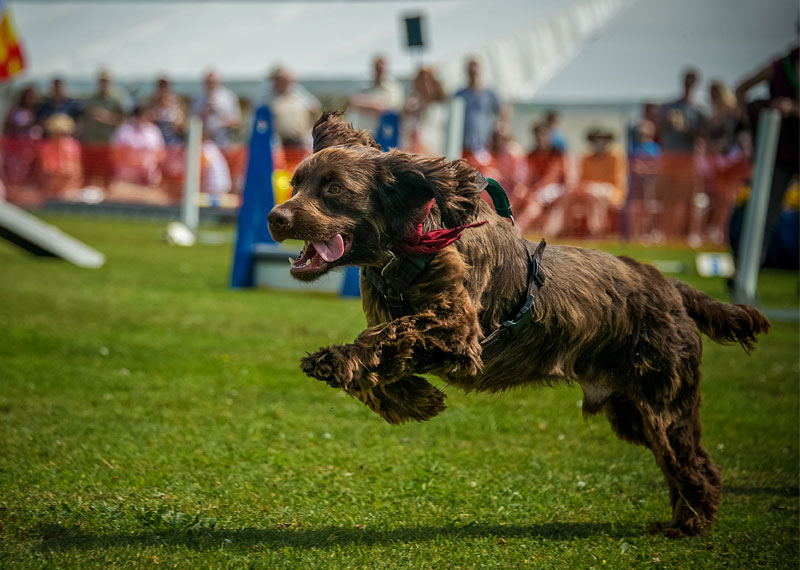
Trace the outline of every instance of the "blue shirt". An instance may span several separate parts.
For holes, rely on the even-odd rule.
[[[80,102],[70,98],[66,98],[60,101],[56,101],[49,97],[40,103],[37,109],[37,120],[43,121],[55,114],[66,114],[75,121],[78,120],[83,110]]]
[[[561,132],[557,130],[553,130],[551,133],[551,145],[555,148],[563,152],[567,152],[567,142],[565,136]]]
[[[500,111],[501,104],[497,95],[489,89],[474,90],[469,88],[464,88],[456,93],[454,97],[463,97],[465,101],[465,116],[463,150],[473,151],[485,150],[489,144],[495,124],[495,120]]]
[[[633,156],[645,158],[658,158],[661,154],[661,148],[658,143],[652,141],[648,141],[643,143],[633,142],[631,146],[631,155]]]
[[[682,99],[661,106],[661,113],[662,124],[661,144],[664,152],[677,151],[690,152],[694,150],[695,138],[705,126],[706,118],[701,108],[695,104]],[[667,119],[672,113],[680,116],[684,125],[683,130],[676,130]]]

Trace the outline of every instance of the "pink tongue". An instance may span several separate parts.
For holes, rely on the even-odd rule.
[[[315,249],[326,262],[331,262],[340,258],[344,253],[344,245],[343,240],[340,234],[336,234],[334,237],[324,242],[312,242]]]

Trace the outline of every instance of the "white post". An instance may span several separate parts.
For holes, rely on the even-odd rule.
[[[181,220],[183,224],[196,234],[199,221],[199,196],[200,188],[202,132],[203,126],[201,117],[192,116],[189,120],[186,148],[186,162],[185,179],[181,207]]]
[[[773,177],[776,153],[781,121],[781,113],[773,108],[761,112],[757,128],[756,153],[750,196],[746,207],[743,226],[739,244],[739,253],[738,268],[733,299],[735,303],[757,304],[756,288],[759,269],[761,263],[764,240],[770,237],[764,235],[765,224]]]
[[[461,158],[463,147],[463,139],[465,115],[465,101],[463,97],[454,97],[449,104],[449,113],[445,143],[445,154],[447,159],[452,161]]]

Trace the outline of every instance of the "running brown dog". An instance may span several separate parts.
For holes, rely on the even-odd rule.
[[[342,122],[337,114],[325,114],[314,127],[314,153],[299,165],[292,180],[293,196],[268,214],[269,229],[276,240],[302,239],[306,246],[289,271],[299,280],[314,280],[335,267],[360,265],[362,300],[368,326],[351,344],[324,347],[302,360],[302,371],[359,399],[390,423],[428,420],[444,410],[444,394],[417,374],[433,374],[462,390],[498,392],[518,386],[578,382],[584,391],[583,410],[586,415],[604,412],[619,438],[651,449],[668,482],[673,519],[652,528],[671,536],[697,535],[710,529],[721,497],[720,471],[701,444],[699,383],[702,346],[697,328],[718,343],[738,342],[748,351],[770,324],[760,312],[749,306],[724,304],[633,259],[576,247],[539,245],[536,249],[479,197],[487,181],[464,161],[424,157],[395,150],[383,153],[368,134]],[[397,280],[381,281],[389,268],[409,258],[417,267]],[[520,306],[536,297],[526,319]],[[546,283],[532,279],[544,273]]]

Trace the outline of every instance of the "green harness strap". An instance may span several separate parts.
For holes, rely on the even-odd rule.
[[[505,191],[497,181],[486,176],[487,185],[486,190],[491,198],[496,212],[499,215],[510,219],[513,226],[514,220],[510,203]]]
[[[796,91],[800,91],[800,83],[798,82],[798,78],[793,65],[792,64],[791,59],[789,55],[782,58],[783,67],[789,81]]]

